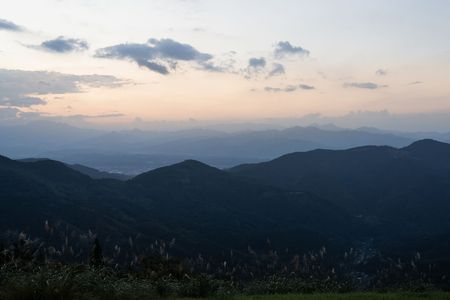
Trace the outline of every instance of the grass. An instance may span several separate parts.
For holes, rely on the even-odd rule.
[[[291,286],[287,291],[295,291],[290,293],[271,289],[269,282],[264,283],[270,289],[261,289],[262,283],[256,285],[257,289],[238,290],[223,281],[210,280],[205,277],[195,277],[187,279],[161,278],[155,279],[135,277],[132,273],[119,274],[107,268],[97,268],[81,265],[56,265],[52,267],[44,266],[28,270],[21,268],[0,268],[0,300],[126,300],[165,299],[169,300],[180,299],[243,300],[358,300],[392,300],[397,299],[411,300],[434,299],[438,300],[445,299],[450,300],[450,292],[439,292],[429,288],[423,292],[373,292],[333,293],[319,292],[302,294],[299,289],[293,290]],[[268,294],[272,292],[280,294]]]
[[[350,293],[338,294],[334,293],[326,294],[296,294],[274,295],[263,295],[241,296],[236,296],[234,300],[398,300],[421,300],[425,299],[448,300],[450,299],[450,293],[440,292],[429,292],[425,293]]]

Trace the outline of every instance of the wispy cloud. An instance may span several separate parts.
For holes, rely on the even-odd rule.
[[[103,75],[76,75],[42,71],[29,71],[0,69],[0,105],[14,107],[27,107],[35,105],[45,105],[47,102],[43,95],[55,94],[78,93],[83,91],[83,86],[94,87],[116,87],[121,86],[127,82],[113,76]]]
[[[387,85],[381,85],[371,82],[347,82],[349,83],[344,83],[343,86],[347,88],[351,88],[368,89],[372,90],[377,89],[387,87]]]
[[[0,121],[7,121],[16,119],[20,113],[21,112],[20,109],[12,107],[0,107]]]
[[[259,57],[261,58],[250,58],[248,64],[248,66],[249,68],[260,69],[264,68],[266,65],[266,61],[264,57]]]
[[[241,74],[247,79],[250,79],[257,78],[262,74],[265,72],[265,68],[267,63],[265,58],[263,57],[253,57],[248,60],[248,63],[246,67],[241,70]]]
[[[103,113],[90,115],[84,114],[76,114],[60,116],[50,115],[46,113],[38,112],[31,112],[25,111],[20,108],[16,107],[0,107],[0,123],[4,123],[6,122],[9,124],[16,122],[44,121],[61,122],[76,125],[85,124],[83,125],[89,124],[90,120],[103,119],[112,119],[124,117],[127,115],[120,113]]]
[[[215,66],[212,61],[213,55],[199,51],[191,45],[178,42],[171,39],[155,39],[151,38],[145,44],[131,43],[119,44],[104,48],[98,49],[95,56],[100,58],[104,58],[124,60],[129,60],[137,63],[140,67],[144,67],[159,74],[166,75],[177,68],[178,61],[192,62],[196,63],[199,69],[203,69],[209,71],[220,71],[221,69]]]
[[[0,30],[11,31],[19,32],[24,31],[23,27],[20,26],[10,21],[2,19],[0,19]]]
[[[288,56],[294,56],[305,57],[309,56],[310,53],[311,52],[299,46],[294,46],[288,41],[281,41],[277,43],[275,48],[274,53],[275,58],[280,59],[284,58]]]
[[[384,76],[388,74],[388,71],[385,69],[379,69],[375,71],[375,74],[379,76]]]
[[[304,84],[300,84],[298,85],[289,85],[285,87],[275,87],[267,86],[263,89],[267,92],[271,92],[275,93],[280,92],[288,92],[286,93],[293,92],[299,90],[312,90],[316,88],[313,86],[308,85]]]
[[[269,72],[267,77],[271,77],[285,74],[285,69],[283,65],[279,63],[274,63],[270,72]]]
[[[2,97],[0,100],[0,105],[18,107],[29,107],[35,105],[43,105],[47,103],[44,99],[36,97],[32,97],[21,95],[15,95],[17,96],[11,98],[9,97]]]
[[[101,119],[118,118],[126,116],[125,114],[119,113],[104,113],[106,114],[89,115],[81,114],[69,115],[64,117],[64,119],[82,120],[95,119]]]
[[[59,53],[67,53],[72,52],[83,51],[89,49],[89,45],[85,40],[72,38],[68,38],[61,36],[55,39],[42,42],[40,45],[28,46],[31,48],[52,52]]]
[[[311,90],[315,89],[315,87],[310,85],[302,84],[300,84],[299,87],[300,89],[307,90]]]

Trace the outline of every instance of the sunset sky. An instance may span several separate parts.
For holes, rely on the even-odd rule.
[[[143,120],[183,120],[191,118],[207,120],[247,119],[295,117],[315,113],[332,116],[345,114],[351,111],[374,111],[387,110],[392,113],[450,112],[450,1],[425,1],[421,0],[395,1],[303,1],[297,0],[267,1],[163,0],[144,1],[68,0],[12,1],[0,0],[0,118],[18,118],[54,116],[83,116],[95,122],[127,122],[139,118]]]

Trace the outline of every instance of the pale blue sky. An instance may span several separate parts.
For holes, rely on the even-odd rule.
[[[43,115],[117,115],[110,121],[126,121],[138,117],[149,120],[164,119],[248,119],[264,117],[293,117],[311,113],[320,113],[332,116],[360,110],[388,110],[395,113],[441,112],[450,110],[450,1],[355,1],[290,1],[213,1],[180,0],[150,1],[72,1],[68,0],[14,1],[0,0],[0,67],[4,81],[13,79],[10,70],[59,72],[63,74],[20,74],[23,85],[8,94],[0,92],[0,107]],[[44,94],[41,90],[24,89],[28,81],[37,76],[41,82],[70,81],[78,90],[47,89]],[[169,52],[182,44],[187,44],[195,50],[190,58]],[[296,50],[279,57],[274,55],[278,42],[287,42]],[[110,81],[82,77],[70,78],[68,74],[80,76],[95,74],[114,76]],[[130,42],[151,52],[144,55],[129,47]],[[248,65],[251,58],[263,59],[264,63],[255,68]],[[19,26],[20,30],[6,29],[9,22]],[[69,46],[62,54],[60,46]],[[151,37],[156,44],[147,44]],[[271,72],[278,66],[276,76]]]

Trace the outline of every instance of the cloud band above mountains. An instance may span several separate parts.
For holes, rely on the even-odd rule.
[[[55,94],[78,93],[83,91],[83,86],[94,87],[115,87],[122,86],[126,82],[113,76],[105,75],[79,75],[65,74],[56,72],[36,71],[10,70],[6,69],[0,69],[0,106],[25,107],[47,104],[43,96],[51,94]]]

